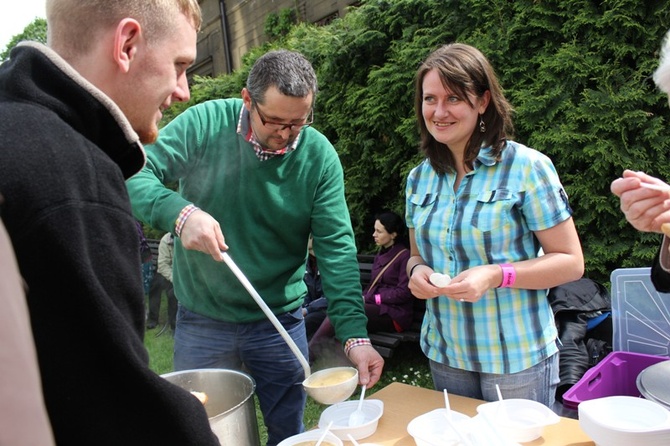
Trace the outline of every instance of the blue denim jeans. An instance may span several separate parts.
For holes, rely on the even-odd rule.
[[[489,401],[497,401],[496,383],[498,384],[503,398],[519,398],[535,400],[550,408],[554,405],[556,391],[559,381],[559,354],[557,353],[532,367],[517,373],[509,374],[495,374],[474,372],[453,368],[441,363],[430,360],[430,366],[435,389],[441,391],[446,388],[448,393]]]
[[[268,446],[274,446],[287,437],[304,431],[303,418],[306,396],[302,383],[305,377],[303,369],[299,361],[271,322],[267,319],[251,323],[228,323],[212,319],[190,311],[180,305],[178,309],[174,351],[174,370],[181,370],[203,368],[223,368],[244,371],[252,376],[256,384],[256,393],[268,432]],[[298,346],[305,357],[307,357],[307,342],[301,308],[293,312],[279,315],[278,319]]]

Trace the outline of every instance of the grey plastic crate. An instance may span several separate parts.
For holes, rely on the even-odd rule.
[[[670,356],[670,293],[658,293],[651,282],[650,275],[650,268],[625,268],[614,270],[611,274],[611,285],[613,336],[613,350],[633,352],[664,356]]]

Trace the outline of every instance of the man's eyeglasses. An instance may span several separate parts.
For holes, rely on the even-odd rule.
[[[271,130],[276,131],[282,131],[289,128],[289,131],[300,130],[304,127],[311,125],[313,122],[314,112],[313,107],[310,111],[310,114],[304,122],[300,123],[282,123],[270,121],[265,119],[258,106],[258,104],[254,104],[254,107],[258,113],[258,115],[264,127]]]

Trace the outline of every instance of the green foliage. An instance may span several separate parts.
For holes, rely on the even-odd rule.
[[[464,0],[368,0],[323,28],[301,23],[272,42],[249,52],[240,71],[213,79],[196,79],[191,103],[214,97],[238,96],[251,63],[268,49],[282,47],[301,51],[313,62],[319,78],[320,92],[317,98],[314,125],[334,143],[344,166],[348,201],[360,252],[372,251],[371,231],[373,214],[385,206],[404,214],[404,185],[409,170],[421,161],[413,102],[415,70],[428,53],[440,45],[458,41],[476,46],[488,56],[496,70],[506,94],[515,109],[516,140],[550,155],[567,191],[586,256],[586,275],[606,283],[613,268],[649,265],[657,248],[660,237],[635,231],[623,218],[617,198],[610,193],[609,185],[626,168],[643,171],[670,180],[668,120],[668,98],[657,90],[650,78],[658,62],[658,51],[670,20],[670,3],[651,0]]]
[[[269,41],[274,41],[283,38],[289,34],[292,29],[298,22],[298,15],[295,9],[291,8],[280,9],[279,13],[271,13],[267,15],[264,26],[264,31]]]
[[[190,100],[186,102],[175,103],[169,108],[163,112],[163,117],[161,122],[161,126],[166,124],[187,108],[191,106],[208,100],[235,97],[240,97],[240,93],[245,84],[247,71],[243,72],[236,72],[232,74],[216,78],[204,77],[196,75],[191,82],[190,88],[191,94]]]
[[[156,229],[152,227],[145,224],[142,224],[143,230],[145,237],[145,238],[149,239],[160,240],[165,233],[164,231]]]
[[[36,18],[35,20],[25,27],[22,33],[13,36],[5,49],[0,54],[0,62],[7,60],[9,57],[10,52],[19,42],[27,40],[35,41],[46,44],[47,34],[47,23],[45,19],[41,18]]]
[[[552,158],[569,194],[575,213],[575,221],[582,240],[587,260],[587,274],[604,281],[612,270],[620,267],[648,265],[657,247],[658,237],[638,233],[627,224],[619,210],[618,199],[609,192],[609,184],[627,168],[644,171],[668,179],[668,139],[663,117],[668,114],[667,98],[656,90],[649,78],[657,63],[657,50],[666,30],[659,24],[667,21],[670,8],[655,2],[623,1],[590,2],[586,1],[562,2],[556,1],[533,5],[534,9],[543,9],[545,19],[531,22],[527,19],[515,26],[512,22],[516,38],[526,40],[523,33],[549,35],[543,42],[542,51],[526,54],[532,70],[515,72],[513,77],[503,78],[503,85],[514,86],[509,95],[517,110],[516,122],[520,140],[544,152]],[[558,21],[562,26],[550,25]]]

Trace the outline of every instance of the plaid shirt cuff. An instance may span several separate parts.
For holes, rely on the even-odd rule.
[[[368,338],[352,338],[348,340],[347,340],[344,347],[344,351],[347,356],[352,348],[359,346],[366,345],[372,345],[371,340]]]
[[[193,204],[190,204],[183,208],[175,222],[175,234],[179,237],[186,221],[189,216],[194,212],[200,209]]]

